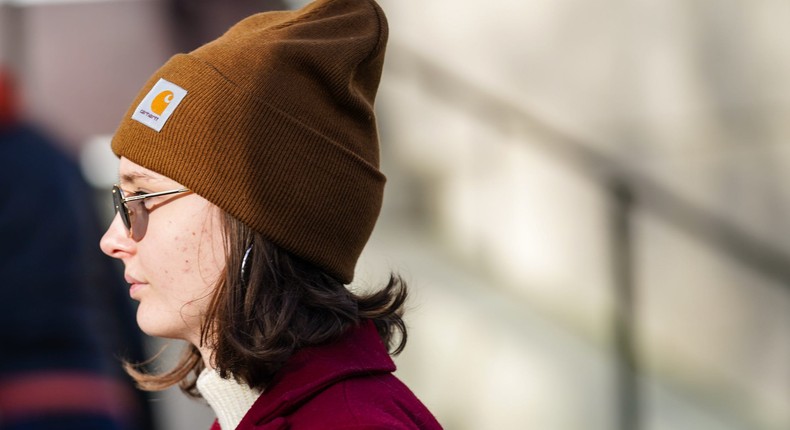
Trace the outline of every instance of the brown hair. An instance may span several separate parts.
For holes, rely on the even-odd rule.
[[[407,333],[402,316],[408,288],[400,276],[392,274],[386,286],[379,291],[364,295],[354,294],[343,284],[312,264],[285,251],[229,214],[223,212],[222,220],[226,252],[226,268],[215,289],[201,328],[201,343],[210,346],[213,352],[210,359],[223,378],[232,377],[254,388],[263,389],[292,354],[300,348],[329,342],[341,336],[348,328],[364,319],[372,320],[385,344],[394,356],[405,348]],[[145,364],[125,364],[126,370],[143,390],[160,391],[178,383],[185,393],[195,397],[201,396],[195,386],[197,377],[205,366],[197,346],[189,345],[173,369],[159,374],[144,371]],[[242,279],[241,268],[243,256],[250,245],[252,249],[246,282]]]

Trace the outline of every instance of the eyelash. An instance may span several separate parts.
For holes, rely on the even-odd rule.
[[[138,189],[134,191],[128,190],[122,190],[124,194],[125,195],[130,197],[133,196],[138,196],[142,195],[149,194],[149,192],[145,190],[141,189]]]

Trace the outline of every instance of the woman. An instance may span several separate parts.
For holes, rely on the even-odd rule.
[[[218,416],[214,429],[344,428],[367,429],[435,429],[441,427],[414,395],[391,374],[395,368],[386,351],[400,352],[407,336],[401,316],[407,288],[396,276],[379,292],[362,298],[348,291],[356,262],[378,217],[385,178],[378,170],[378,143],[373,104],[381,72],[388,29],[381,9],[371,0],[319,0],[300,10],[257,14],[237,24],[220,38],[188,54],[176,55],[154,74],[137,97],[113,138],[112,148],[120,158],[120,184],[112,189],[117,215],[101,242],[103,252],[124,262],[131,296],[140,302],[137,315],[139,326],[150,335],[186,340],[191,345],[179,363],[167,373],[152,375],[130,365],[126,368],[144,389],[159,390],[177,383],[188,393],[206,398]]]

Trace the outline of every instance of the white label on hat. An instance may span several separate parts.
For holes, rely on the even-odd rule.
[[[176,108],[186,95],[187,91],[180,87],[164,79],[160,78],[137,107],[131,118],[159,132],[170,117]]]

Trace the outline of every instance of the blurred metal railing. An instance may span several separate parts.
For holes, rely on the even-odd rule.
[[[500,97],[411,48],[401,45],[393,45],[389,50],[397,52],[397,61],[389,61],[387,72],[404,75],[419,82],[424,93],[448,103],[491,125],[536,136],[532,142],[599,186],[609,195],[612,209],[610,222],[615,304],[612,320],[615,352],[619,363],[616,384],[618,391],[618,429],[623,430],[637,430],[641,428],[640,409],[639,365],[636,352],[637,318],[635,306],[634,266],[633,261],[634,238],[632,234],[633,214],[635,209],[648,213],[688,236],[715,249],[752,270],[776,281],[786,293],[790,293],[790,254],[758,239],[736,224],[696,205],[588,143],[562,131],[515,103]]]

